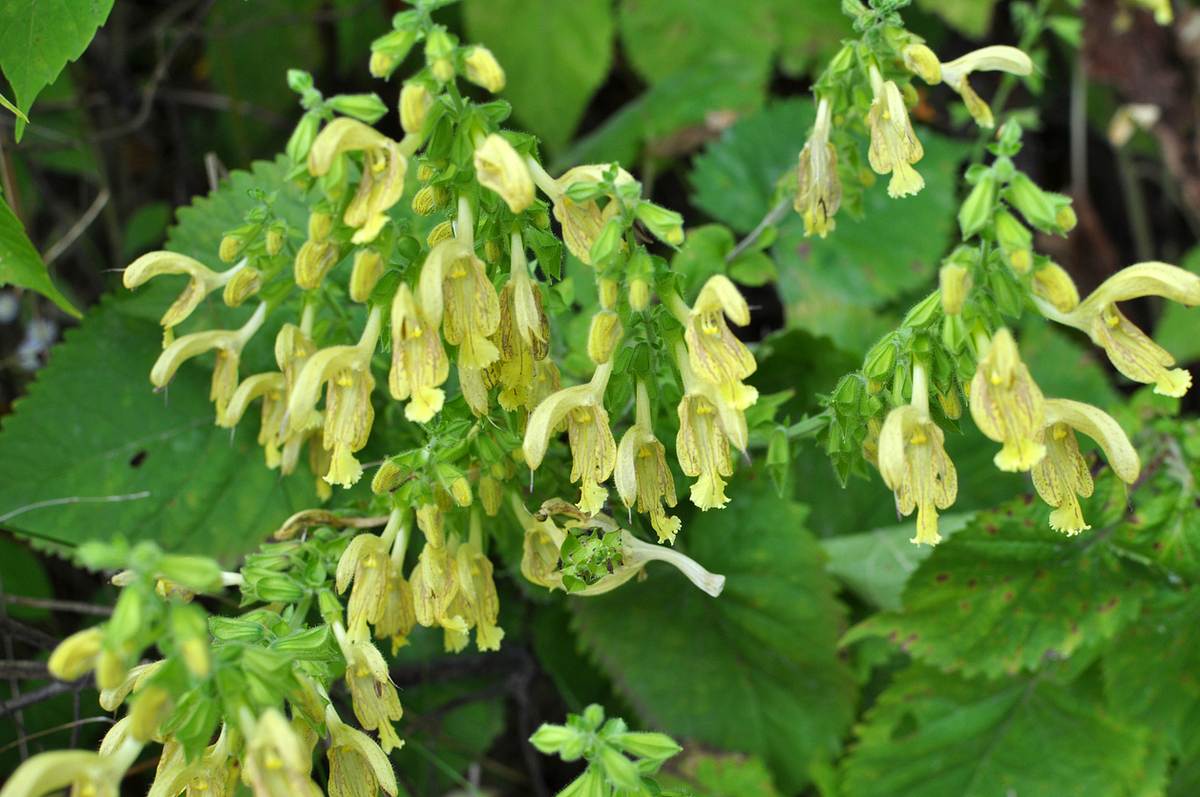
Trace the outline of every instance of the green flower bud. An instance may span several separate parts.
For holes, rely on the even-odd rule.
[[[950,262],[941,268],[939,274],[939,282],[943,311],[948,315],[956,315],[960,313],[972,284],[970,270],[961,264]]]
[[[390,32],[372,42],[371,47],[370,72],[375,77],[385,79],[389,77],[406,57],[417,39],[417,31],[413,29],[402,29]]]
[[[195,592],[210,592],[219,590],[222,586],[222,570],[215,560],[202,556],[176,555],[164,555],[160,561],[157,570],[157,575],[179,584],[184,587]]]
[[[1014,271],[1021,274],[1027,273],[1032,264],[1032,233],[1017,218],[1007,211],[1002,211],[995,216],[995,227],[996,239],[1007,262]]]
[[[1010,181],[1005,193],[1006,200],[1021,213],[1030,224],[1045,232],[1057,231],[1058,225],[1056,218],[1057,208],[1050,194],[1039,187],[1028,176],[1021,172],[1016,172]]]
[[[303,164],[307,162],[307,157],[321,125],[321,116],[316,112],[310,111],[303,115],[293,132],[286,145],[285,151],[293,163]]]
[[[286,239],[286,226],[280,223],[271,225],[267,231],[265,239],[265,247],[266,253],[270,256],[276,256],[282,249]]]
[[[613,218],[607,222],[591,246],[589,253],[591,263],[597,266],[606,263],[617,254],[621,247],[624,229],[620,218]]]
[[[610,741],[629,754],[639,757],[660,761],[671,757],[682,751],[682,747],[666,734],[653,732],[626,732],[613,737]]]
[[[329,99],[326,104],[337,113],[354,118],[369,124],[373,124],[385,115],[388,108],[376,94],[369,94],[339,95]]]
[[[452,58],[456,45],[454,38],[443,28],[439,27],[431,31],[428,36],[425,47],[425,58],[433,77],[441,83],[447,83],[454,79],[456,72]]]
[[[597,761],[610,783],[620,789],[636,793],[642,788],[642,782],[636,766],[629,758],[611,746],[605,744],[600,746]]]
[[[683,220],[681,214],[650,202],[643,201],[637,204],[635,211],[635,217],[644,224],[651,233],[664,242],[672,246],[680,246],[684,241]]]
[[[580,734],[576,729],[561,725],[542,724],[529,739],[534,748],[545,755],[556,755],[570,742],[578,738]]]
[[[958,219],[964,240],[976,234],[986,226],[991,218],[994,210],[997,196],[997,184],[993,174],[989,173],[981,177],[975,185],[959,210]]]

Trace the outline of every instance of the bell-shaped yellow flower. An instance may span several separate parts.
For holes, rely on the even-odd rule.
[[[414,596],[410,583],[403,576],[402,561],[398,561],[394,552],[393,557],[388,564],[386,586],[385,586],[381,611],[375,625],[375,633],[378,638],[390,638],[392,643],[392,654],[408,643],[407,639],[416,624]]]
[[[353,243],[360,244],[369,243],[375,239],[388,219],[386,213],[402,197],[407,161],[399,144],[363,123],[347,117],[341,117],[328,124],[316,138],[309,153],[308,167],[311,174],[321,176],[329,171],[335,159],[346,152],[359,151],[363,153],[362,174],[355,195],[347,206],[343,216],[344,223],[356,230],[352,238]]]
[[[252,788],[255,797],[316,797],[321,791],[311,779],[311,753],[291,723],[276,708],[268,708],[258,717],[244,724],[248,736],[243,757],[243,781]]]
[[[178,338],[165,348],[151,369],[150,379],[155,388],[163,388],[169,383],[180,366],[189,359],[215,349],[217,357],[213,373],[210,399],[215,402],[217,419],[221,418],[238,383],[238,369],[241,352],[246,344],[261,327],[266,316],[266,304],[261,304],[248,321],[239,330],[214,330],[194,333]]]
[[[449,545],[435,545],[427,541],[410,576],[417,622],[424,627],[440,627],[448,631],[465,634],[469,629],[466,619],[454,609],[460,586],[458,581],[456,563]]]
[[[1027,471],[1040,461],[1045,454],[1045,446],[1036,441],[1044,422],[1044,400],[1040,389],[1021,360],[1015,340],[1007,329],[1003,328],[996,332],[990,342],[983,344],[980,360],[970,386],[970,406],[972,417],[982,434],[1004,445],[994,459],[996,466],[1003,471]]]
[[[1044,316],[1087,333],[1095,344],[1103,348],[1116,369],[1130,380],[1146,384],[1154,384],[1154,393],[1181,398],[1191,386],[1191,376],[1187,370],[1171,367],[1176,363],[1171,354],[1157,344],[1128,319],[1117,307],[1118,302],[1146,296],[1160,296],[1190,307],[1200,305],[1200,276],[1180,268],[1161,262],[1145,262],[1126,267],[1109,278],[1070,312],[1062,312],[1044,299],[1036,298],[1038,307]]]
[[[891,174],[888,189],[889,196],[896,198],[917,194],[924,186],[924,180],[912,166],[924,156],[923,147],[914,132],[902,94],[894,81],[883,81],[878,69],[872,66],[870,72],[874,97],[867,119],[870,131],[869,162],[873,170],[880,174]]]
[[[477,527],[479,516],[475,512],[472,516],[472,527],[469,539],[458,546],[456,553],[457,580],[460,587],[459,596],[464,604],[464,616],[475,629],[477,646],[480,651],[498,651],[505,632],[498,626],[499,600],[493,577],[493,564],[481,548],[482,536]]]
[[[13,771],[0,790],[0,797],[40,797],[44,795],[61,794],[67,789],[71,795],[87,795],[91,797],[119,797],[121,781],[125,772],[142,747],[139,743],[133,751],[133,758],[106,756],[86,750],[66,750],[41,753],[28,758]]]
[[[418,288],[421,308],[432,325],[441,323],[446,342],[459,347],[458,362],[463,366],[482,369],[491,365],[499,357],[499,351],[489,339],[500,324],[499,296],[487,276],[485,264],[474,254],[473,247],[460,237],[443,241],[433,248],[422,267]]]
[[[587,514],[594,514],[601,509],[607,496],[607,489],[601,486],[611,474],[615,465],[616,444],[610,428],[608,415],[603,405],[603,396],[613,365],[611,361],[597,367],[589,383],[559,390],[538,404],[528,422],[523,447],[527,465],[534,470],[541,464],[551,436],[566,422],[572,457],[571,482],[580,482],[581,494],[578,507]]]
[[[838,174],[836,150],[830,141],[831,107],[827,99],[823,98],[818,101],[817,117],[812,133],[799,154],[797,170],[798,188],[793,207],[802,216],[806,236],[817,235],[823,238],[835,228],[835,216],[840,206],[842,187]]]
[[[562,227],[562,238],[569,251],[584,264],[592,265],[590,250],[609,221],[620,214],[620,205],[615,197],[609,196],[603,207],[597,199],[576,201],[567,196],[566,191],[574,183],[599,183],[610,166],[605,164],[580,165],[569,170],[556,180],[550,177],[534,159],[527,158],[526,163],[536,184],[551,199],[554,215]],[[620,186],[636,182],[631,174],[619,167],[613,185]]]
[[[496,380],[501,387],[498,399],[501,407],[511,412],[521,408],[532,409],[536,404],[534,389],[538,373],[538,362],[545,359],[549,350],[549,321],[544,309],[540,292],[532,283],[521,237],[514,232],[511,238],[511,267],[510,278],[500,293],[500,321],[495,340],[500,351],[500,358],[496,372]]]
[[[390,678],[387,665],[383,657],[370,641],[365,630],[349,635],[340,623],[334,623],[333,628],[346,662],[345,679],[350,692],[355,715],[361,727],[378,732],[381,746],[386,753],[403,745],[392,724],[402,718],[403,711],[395,687]]]
[[[726,317],[739,326],[746,326],[751,319],[748,304],[736,287],[726,276],[718,274],[708,279],[687,315],[685,323],[685,338],[691,368],[698,377],[715,385],[723,399],[737,410],[743,410],[754,404],[758,396],[757,390],[741,381],[756,370],[756,363],[748,348],[733,334],[726,322]]]
[[[1082,432],[1098,443],[1115,474],[1124,482],[1131,484],[1137,480],[1140,470],[1140,458],[1120,426],[1110,415],[1088,404],[1060,399],[1047,399],[1045,406],[1045,425],[1041,437],[1047,449],[1046,457],[1032,470],[1033,483],[1038,493],[1053,509],[1049,517],[1052,529],[1073,535],[1089,528],[1083,517],[1079,498],[1091,496],[1094,488],[1092,476],[1087,462],[1080,452],[1075,432]]]
[[[369,398],[375,382],[370,372],[370,361],[379,337],[381,322],[381,309],[372,308],[358,344],[325,348],[308,357],[288,398],[286,426],[290,435],[311,431],[321,388],[327,387],[326,409],[323,432],[323,447],[331,453],[331,463],[324,478],[328,483],[349,486],[361,478],[361,467],[352,454],[366,444],[375,415]]]
[[[185,792],[190,797],[203,794],[207,797],[233,797],[236,791],[238,778],[238,769],[230,755],[228,729],[223,725],[217,741],[206,748],[202,755],[189,761],[182,745],[172,739],[164,744],[155,776],[147,797],[175,797]]]
[[[326,711],[325,718],[330,737],[327,755],[329,766],[328,797],[361,797],[365,795],[378,795],[380,790],[389,795],[397,795],[398,787],[393,768],[387,755],[371,737],[341,721],[330,705]]]
[[[224,272],[216,272],[194,259],[178,253],[167,251],[157,251],[148,253],[138,258],[123,271],[122,280],[125,287],[131,290],[158,276],[167,275],[183,275],[188,277],[188,282],[184,289],[163,315],[159,323],[168,331],[189,317],[209,293],[222,287],[246,268],[248,261],[244,260]]]
[[[353,587],[347,606],[347,623],[351,631],[357,633],[368,623],[376,624],[383,613],[387,593],[390,557],[387,543],[381,536],[369,533],[361,533],[354,537],[344,550],[337,564],[335,586],[340,595],[353,583]]]
[[[945,452],[943,431],[930,419],[928,408],[928,384],[924,369],[914,365],[912,403],[891,409],[880,432],[878,448],[878,466],[885,484],[893,491],[898,511],[905,516],[917,511],[916,535],[911,539],[912,543],[936,545],[941,539],[938,529],[938,509],[946,509],[954,503],[957,495],[957,475],[954,465]]]
[[[272,470],[281,464],[281,448],[285,441],[282,435],[282,421],[286,410],[285,395],[285,378],[281,372],[266,372],[247,377],[239,383],[226,406],[224,415],[218,418],[218,425],[227,428],[233,428],[238,424],[248,408],[249,404],[258,399],[262,399],[260,432],[256,441],[263,447],[267,467]]]
[[[522,157],[503,136],[493,133],[484,138],[476,147],[473,158],[477,181],[482,186],[498,194],[514,214],[522,212],[532,204],[534,197],[534,184],[527,165]]]
[[[663,506],[674,507],[677,503],[674,480],[666,459],[665,446],[655,437],[652,427],[648,392],[643,382],[639,380],[636,390],[636,422],[623,436],[617,450],[614,478],[618,493],[627,508],[632,508],[636,502],[638,512],[647,514],[660,542],[674,542],[682,522],[676,517],[667,514]]]
[[[410,400],[405,409],[405,415],[409,420],[419,423],[426,423],[441,410],[444,402],[444,392],[440,387],[448,378],[449,364],[437,326],[427,319],[414,300],[409,285],[401,283],[393,300],[391,317],[392,365],[389,376],[389,386],[392,396],[399,400]]]
[[[732,475],[733,469],[730,446],[744,453],[748,442],[748,430],[744,413],[722,395],[715,384],[699,377],[691,368],[689,352],[680,344],[675,350],[675,359],[684,385],[684,395],[677,409],[680,425],[676,440],[676,451],[679,463],[684,474],[697,479],[690,491],[691,502],[702,509],[721,508],[729,501],[724,491],[726,479]]]

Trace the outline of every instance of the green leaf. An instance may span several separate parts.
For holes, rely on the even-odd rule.
[[[722,0],[621,0],[619,21],[621,40],[632,66],[648,83],[655,84],[673,75],[701,66],[716,66],[743,68],[758,76],[758,83],[765,85],[777,39],[772,0],[744,0],[735,4]]]
[[[67,63],[78,59],[91,41],[99,27],[104,24],[113,5],[113,0],[5,0],[0,6],[0,69],[13,89],[17,106],[27,114],[40,90],[55,80]],[[20,142],[26,123],[18,119],[15,130],[16,141]]]
[[[1186,363],[1200,360],[1200,335],[1196,335],[1196,325],[1200,316],[1194,308],[1189,308],[1173,302],[1166,302],[1163,313],[1155,330],[1154,336],[1157,342],[1168,350],[1178,361]],[[1180,266],[1196,273],[1200,273],[1200,248],[1193,248],[1179,262]]]
[[[1173,751],[1178,751],[1185,740],[1185,731],[1192,733],[1200,719],[1200,683],[1195,676],[1200,666],[1200,599],[1196,595],[1163,593],[1152,602],[1137,623],[1132,624],[1114,640],[1104,655],[1103,668],[1106,694],[1113,711],[1124,719],[1150,727],[1164,736]]]
[[[2,94],[0,94],[0,106],[14,114],[21,122],[28,124],[28,118],[24,112],[23,112]]]
[[[954,0],[950,2],[943,0],[918,0],[917,5],[921,9],[937,14],[950,26],[972,39],[978,39],[987,34],[991,27],[996,0]],[[946,54],[946,60],[955,57]]]
[[[619,161],[626,164],[636,163],[644,145],[655,156],[668,157],[687,153],[697,137],[701,140],[711,135],[714,118],[720,125],[730,115],[749,111],[761,105],[763,92],[756,75],[740,64],[728,67],[705,65],[676,74],[655,84],[646,92],[617,111],[605,123],[558,156],[552,164],[557,172],[575,164]]]
[[[834,753],[853,711],[854,689],[852,675],[833,649],[843,618],[818,544],[804,528],[806,509],[778,498],[764,480],[737,483],[730,494],[737,496],[725,510],[698,514],[679,537],[688,554],[710,570],[727,576],[725,591],[717,598],[708,597],[667,566],[651,565],[645,582],[628,584],[608,595],[572,601],[579,638],[641,715],[645,725],[730,750],[761,755],[773,769],[781,787],[792,792],[806,782],[809,765]]]
[[[916,665],[901,673],[882,694],[857,730],[858,741],[843,765],[845,797],[1001,797],[1061,797],[1065,795],[1116,797],[1131,794],[1143,779],[1148,752],[1146,730],[1117,721],[1080,688],[1057,685],[1044,676],[990,681],[970,680]]]
[[[607,76],[612,57],[614,26],[610,0],[468,0],[464,7],[466,27],[471,39],[485,45],[493,51],[505,69],[508,83],[502,95],[512,102],[516,117],[544,140],[550,148],[558,150],[569,141],[591,97]]]
[[[51,281],[46,267],[37,251],[26,235],[23,226],[4,199],[0,196],[0,286],[9,285],[30,289],[52,300],[59,308],[73,316],[80,317],[79,312]]]
[[[760,758],[753,756],[701,752],[689,754],[677,763],[672,761],[672,773],[654,777],[660,786],[685,790],[696,797],[780,797],[780,793],[774,784],[769,771]]]
[[[1048,528],[1044,512],[1031,513],[1026,501],[1018,499],[997,510],[979,513],[969,526],[935,548],[912,575],[903,594],[902,609],[874,615],[851,630],[845,637],[846,644],[870,635],[890,639],[918,660],[943,669],[956,669],[969,676],[980,673],[992,676],[1036,668],[1049,658],[1062,659],[1113,636],[1136,617],[1151,584],[1139,566],[1129,563],[1111,543],[1111,529],[1095,529],[1071,538]]]
[[[132,540],[149,539],[172,551],[196,551],[229,560],[253,548],[293,512],[314,502],[311,476],[300,472],[286,479],[267,469],[255,441],[256,420],[245,420],[234,435],[214,425],[209,393],[210,365],[193,361],[183,366],[164,395],[153,393],[148,373],[160,350],[161,332],[156,320],[181,284],[157,281],[135,295],[108,297],[52,350],[49,362],[0,429],[0,521],[15,533],[69,545],[120,534]],[[287,162],[257,163],[252,173],[236,171],[218,191],[179,212],[179,225],[170,231],[168,248],[214,263],[220,231],[239,223],[252,201],[246,193],[252,187],[281,191],[275,209],[299,225],[295,193],[283,179]],[[229,310],[215,298],[199,309],[200,323],[213,324],[244,316],[248,309]],[[266,329],[254,343],[269,351],[270,339]],[[253,372],[256,362],[248,349],[245,373]],[[270,364],[265,351],[259,366]]]

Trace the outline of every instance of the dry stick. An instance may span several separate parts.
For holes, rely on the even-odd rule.
[[[109,189],[105,187],[100,192],[85,212],[72,226],[65,235],[50,247],[43,256],[43,262],[48,266],[71,247],[107,205],[111,196]]]
[[[91,674],[78,681],[72,682],[65,682],[57,681],[37,690],[27,692],[0,704],[0,717],[13,713],[73,689],[80,689],[90,687],[93,682]]]
[[[780,221],[791,206],[793,200],[789,197],[784,197],[773,207],[769,211],[752,231],[727,254],[725,259],[727,263],[731,263],[757,242],[760,237],[771,227]]]
[[[0,626],[15,639],[42,650],[51,650],[59,644],[58,639],[42,631],[25,625],[9,617],[5,613],[0,613]]]
[[[108,616],[112,615],[112,608],[108,606],[88,604],[88,603],[7,594],[3,596],[3,601],[9,604],[42,609],[62,611],[85,615]]]
[[[24,715],[22,710],[18,709],[14,713],[14,730],[16,735],[21,742],[18,746],[21,761],[24,762],[29,756],[28,744],[24,741],[25,731]],[[0,600],[0,620],[5,621],[5,631],[3,635],[3,646],[6,659],[13,660],[15,653],[12,636],[8,629],[9,620],[6,603]],[[10,689],[10,693],[13,697],[12,702],[20,699],[21,695],[20,686],[20,679],[14,674],[10,674],[8,680]],[[5,594],[3,577],[0,575],[0,596]]]

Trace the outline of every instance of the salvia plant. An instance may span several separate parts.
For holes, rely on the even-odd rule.
[[[182,276],[180,294],[162,314],[163,348],[148,377],[154,389],[166,390],[185,361],[214,354],[210,396],[216,425],[233,429],[256,413],[264,467],[290,474],[307,462],[323,505],[298,512],[234,572],[205,557],[169,553],[152,543],[89,543],[76,552],[81,566],[110,573],[120,592],[112,617],[61,642],[48,662],[53,676],[70,681],[93,673],[103,709],[122,713],[97,751],[49,752],[28,759],[0,790],[2,797],[112,794],[147,746],[158,748],[152,796],[235,794],[243,785],[258,797],[322,793],[344,797],[399,791],[388,754],[405,743],[395,727],[404,710],[386,662],[418,626],[441,630],[445,651],[497,651],[504,643],[494,561],[504,540],[520,540],[520,572],[531,589],[561,590],[581,600],[618,589],[655,561],[670,564],[707,595],[720,596],[726,579],[673,547],[688,534],[678,504],[716,513],[740,499],[730,480],[748,459],[779,466],[800,438],[816,437],[842,479],[876,470],[902,516],[916,513],[916,545],[939,544],[939,516],[959,498],[956,466],[944,447],[946,431],[970,420],[994,444],[998,470],[1029,473],[1056,532],[1074,536],[1090,529],[1082,501],[1102,487],[1102,513],[1120,512],[1126,486],[1192,467],[1163,427],[1132,412],[1123,424],[1095,406],[1045,394],[1021,355],[1017,322],[1028,316],[1082,331],[1122,375],[1170,398],[1185,395],[1191,378],[1119,309],[1123,301],[1152,295],[1188,306],[1200,305],[1200,276],[1164,262],[1131,264],[1082,297],[1065,270],[1035,248],[1036,234],[1068,236],[1077,221],[1069,198],[1043,189],[1015,166],[1023,131],[1014,120],[1001,125],[971,81],[984,70],[1029,76],[1034,62],[1018,47],[992,46],[964,54],[939,54],[903,25],[900,0],[843,1],[855,29],[814,83],[815,122],[776,198],[800,215],[806,236],[836,236],[838,218],[863,214],[863,193],[880,177],[897,200],[923,191],[923,146],[909,117],[920,85],[947,85],[989,141],[966,175],[957,242],[941,266],[937,285],[823,397],[824,411],[796,423],[777,416],[784,396],[763,395],[746,381],[757,369],[755,353],[734,331],[751,323],[752,308],[730,274],[739,258],[763,252],[769,235],[761,228],[723,257],[669,261],[686,237],[681,214],[650,201],[639,179],[616,163],[582,164],[555,176],[542,163],[536,138],[507,127],[509,104],[476,98],[502,90],[506,72],[486,46],[459,41],[434,15],[446,0],[421,0],[370,47],[369,71],[400,83],[396,110],[374,95],[325,96],[304,71],[287,75],[303,112],[286,148],[288,186],[305,198],[308,223],[298,229],[276,210],[277,193],[257,189],[243,222],[210,244],[224,271],[174,251],[150,252],[123,269],[125,288]],[[585,767],[562,795],[669,795],[655,773],[682,748],[663,734],[634,731],[593,704],[561,726],[544,725],[530,739],[539,751]],[[226,329],[194,329],[192,312],[215,293],[242,321]],[[274,347],[274,367],[251,373],[242,355],[255,339]],[[379,463],[363,463],[363,450],[382,428],[392,449]],[[394,141],[372,125],[396,111],[405,135]],[[588,267],[589,280],[563,279],[566,253]],[[1098,469],[1080,447],[1080,434],[1098,445],[1106,466]],[[412,52],[423,65],[398,79]],[[888,633],[867,624],[851,638]],[[1127,428],[1144,431],[1140,454]]]

